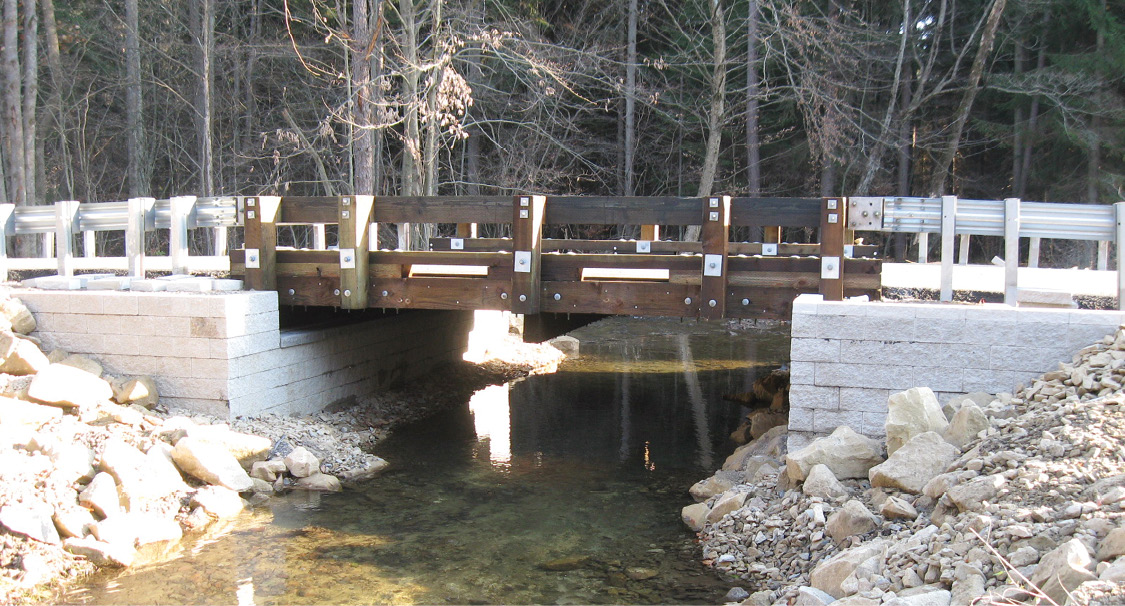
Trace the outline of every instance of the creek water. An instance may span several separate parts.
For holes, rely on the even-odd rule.
[[[730,586],[700,566],[692,534],[679,522],[679,509],[692,502],[686,488],[718,467],[733,447],[726,439],[746,410],[721,396],[750,390],[753,380],[786,360],[789,336],[785,327],[733,328],[724,323],[700,323],[675,320],[613,318],[574,332],[582,342],[581,357],[566,360],[557,372],[482,390],[464,405],[398,431],[375,450],[392,464],[392,470],[362,486],[334,494],[294,492],[180,543],[154,563],[95,577],[64,599],[88,604],[263,604],[719,603]]]

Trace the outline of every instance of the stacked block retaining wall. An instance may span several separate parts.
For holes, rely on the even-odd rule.
[[[1007,393],[1068,361],[1079,350],[1114,332],[1125,319],[1125,312],[1012,307],[999,304],[976,305],[847,301],[826,303],[819,295],[800,295],[794,303],[792,323],[789,446],[792,451],[844,424],[870,437],[883,437],[889,395],[913,387],[930,387],[943,405],[953,395],[975,392]]]
[[[36,316],[39,329],[32,335],[41,339],[45,352],[57,348],[89,356],[100,362],[107,373],[115,375],[151,375],[158,385],[162,403],[170,407],[225,417],[265,414],[302,414],[419,377],[441,363],[461,358],[472,323],[472,312],[414,311],[354,324],[323,329],[280,331],[277,293],[249,291],[219,294],[135,293],[124,291],[46,291],[15,289],[10,294],[21,299]]]

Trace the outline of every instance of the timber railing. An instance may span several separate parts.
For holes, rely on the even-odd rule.
[[[881,260],[848,258],[872,252],[874,247],[853,247],[844,198],[759,198],[585,197],[520,195],[512,197],[447,197],[355,196],[333,197],[245,197],[240,200],[245,232],[245,248],[231,251],[231,275],[243,275],[249,288],[278,291],[280,304],[361,308],[498,309],[521,313],[584,313],[714,318],[785,317],[800,292],[819,292],[832,301],[848,295],[879,295]],[[509,226],[511,238],[433,238],[427,251],[384,250],[373,236],[379,223],[498,224]],[[640,225],[651,235],[654,226],[700,226],[701,241],[550,239],[543,236],[555,225]],[[278,247],[278,226],[338,224],[338,246],[334,251]],[[819,244],[730,242],[732,227],[777,227],[814,229],[819,235]]]

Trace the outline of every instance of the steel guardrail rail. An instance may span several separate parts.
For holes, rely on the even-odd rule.
[[[1020,236],[1033,238],[1105,241],[1114,241],[1116,221],[1114,206],[1067,203],[1053,203],[1020,201]],[[941,233],[942,198],[883,197],[883,225],[875,232]],[[955,234],[962,235],[1004,236],[1004,200],[989,200],[956,199]]]
[[[84,203],[79,204],[74,226],[74,232],[126,230],[128,226],[128,201]],[[196,199],[192,210],[188,217],[188,228],[234,227],[238,225],[237,198],[232,196],[219,197],[203,197]],[[13,209],[13,219],[5,235],[19,235],[53,233],[56,229],[56,209],[54,205],[20,206]],[[171,201],[164,199],[155,201],[146,221],[146,230],[172,228]]]

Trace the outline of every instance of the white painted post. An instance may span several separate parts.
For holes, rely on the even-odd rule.
[[[941,268],[940,301],[952,301],[953,295],[953,273],[957,199],[956,196],[942,196],[941,247]]]
[[[1031,268],[1038,268],[1039,264],[1041,238],[1037,237],[1033,237],[1029,239],[1029,250],[1027,266]]]
[[[372,223],[369,225],[368,238],[368,252],[378,251],[378,223]]]
[[[312,248],[318,250],[324,250],[327,248],[326,243],[326,224],[313,224],[313,244]]]
[[[928,262],[928,233],[920,233],[917,235],[918,249],[918,263],[924,264]]]
[[[14,204],[0,204],[0,281],[8,281],[7,245],[9,236],[14,236]]]
[[[958,263],[963,266],[968,264],[969,249],[970,241],[970,234],[962,234],[960,237],[960,243],[958,255]]]
[[[1104,272],[1107,269],[1109,252],[1109,241],[1099,241],[1098,244],[1097,269]]]
[[[145,234],[149,212],[155,202],[155,198],[130,198],[128,202],[128,217],[126,235],[126,254],[128,258],[129,272],[130,277],[145,278],[144,262],[145,248]]]
[[[1006,305],[1015,306],[1018,300],[1017,296],[1018,280],[1019,249],[1020,211],[1020,198],[1009,198],[1004,200],[1005,206],[1005,295],[1004,301]]]
[[[170,253],[173,274],[188,274],[188,232],[190,216],[197,198],[193,196],[177,196],[170,199],[171,228],[170,233]]]
[[[79,205],[79,201],[57,201],[55,205],[56,225],[55,235],[56,239],[56,256],[59,276],[70,277],[74,275],[74,229]]]
[[[226,256],[228,249],[228,235],[226,226],[221,226],[213,228],[213,238],[214,244],[212,254],[215,256]]]
[[[96,232],[90,230],[82,231],[83,239],[83,256],[87,258],[92,258],[96,257]]]
[[[1115,246],[1117,261],[1117,276],[1118,310],[1125,310],[1125,253],[1125,219],[1125,201],[1114,203],[1116,225],[1115,236]]]
[[[55,256],[55,233],[53,232],[42,233],[41,246],[41,258],[51,258]]]

